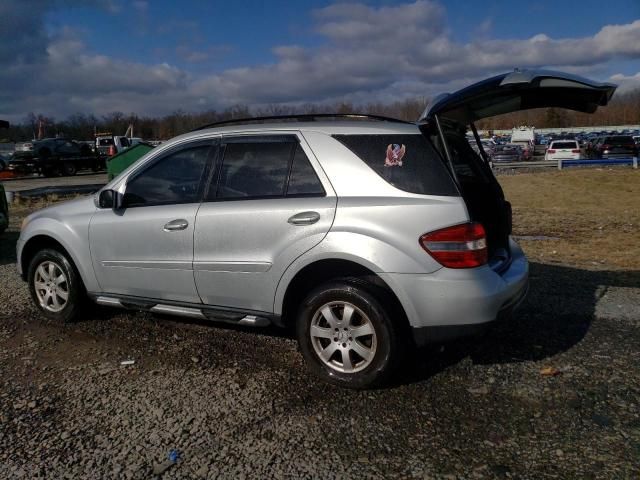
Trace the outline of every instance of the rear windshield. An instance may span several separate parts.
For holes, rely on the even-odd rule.
[[[631,136],[611,136],[606,138],[605,142],[607,143],[620,144],[629,144],[634,143],[634,142]]]
[[[109,146],[114,145],[114,140],[111,138],[100,138],[102,139],[98,139],[98,145],[101,146]]]
[[[335,138],[348,148],[380,176],[393,186],[401,190],[412,193],[428,195],[457,196],[458,193],[454,183],[441,158],[428,140],[422,134],[389,134],[387,135],[334,135]]]
[[[571,141],[567,142],[553,142],[551,149],[577,149],[577,142]]]

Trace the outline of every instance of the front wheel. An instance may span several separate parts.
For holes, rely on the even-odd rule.
[[[401,351],[399,343],[399,329],[396,324],[400,319],[391,319],[392,310],[378,300],[384,296],[373,295],[366,285],[344,281],[337,281],[320,286],[309,294],[303,302],[297,318],[297,336],[301,351],[312,372],[324,380],[344,387],[360,389],[381,385],[388,379],[398,363]]]
[[[59,251],[52,249],[43,249],[34,256],[29,265],[28,272],[28,283],[32,299],[41,312],[50,319],[65,322],[71,321],[78,316],[84,297],[84,289],[79,275],[69,259]]]
[[[71,162],[64,162],[62,166],[62,171],[65,176],[72,176],[76,174],[77,173],[77,169],[75,164]]]

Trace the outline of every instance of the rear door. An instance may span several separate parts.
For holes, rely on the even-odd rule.
[[[263,312],[272,312],[276,287],[286,268],[299,256],[319,243],[328,232],[335,214],[336,196],[309,148],[295,132],[285,134],[229,136],[223,137],[215,173],[214,179],[198,212],[194,236],[194,272],[197,289],[204,304]]]

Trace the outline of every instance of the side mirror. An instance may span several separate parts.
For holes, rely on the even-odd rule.
[[[98,207],[103,208],[118,209],[118,193],[113,190],[104,190],[100,192],[98,200]]]

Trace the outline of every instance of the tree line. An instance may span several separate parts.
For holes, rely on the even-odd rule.
[[[245,105],[238,105],[221,110],[209,110],[197,113],[180,111],[159,117],[140,116],[134,113],[113,112],[102,116],[80,113],[74,114],[63,120],[59,120],[41,114],[29,113],[22,123],[13,125],[2,134],[3,140],[16,142],[25,141],[35,138],[41,133],[45,137],[63,136],[79,140],[91,140],[96,132],[110,132],[116,135],[124,135],[129,125],[133,125],[135,136],[151,140],[165,140],[207,124],[226,120],[258,116],[331,113],[363,113],[387,116],[410,121],[416,121],[428,103],[428,98],[413,98],[388,104],[374,103],[359,105],[346,102],[327,104],[310,103],[296,106],[275,104],[259,108],[252,108]],[[478,129],[510,129],[515,126],[526,125],[542,128],[557,128],[606,125],[640,124],[640,88],[624,93],[615,95],[609,105],[601,108],[594,115],[556,108],[543,108],[497,116],[479,121]]]

